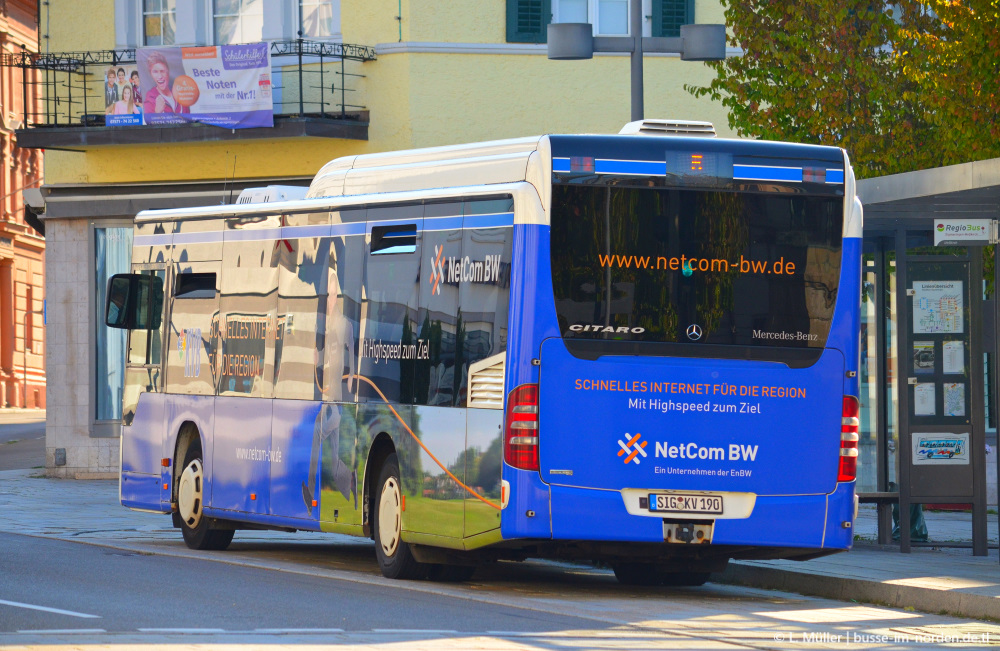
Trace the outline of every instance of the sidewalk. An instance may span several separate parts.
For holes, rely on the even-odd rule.
[[[996,549],[987,557],[973,557],[967,549],[916,549],[909,555],[900,554],[895,548],[880,549],[871,542],[859,541],[853,551],[803,562],[787,561],[747,561],[731,563],[726,572],[713,578],[718,582],[787,591],[847,601],[867,602],[978,619],[1000,620],[1000,565]],[[114,481],[77,481],[39,478],[37,470],[0,471],[0,530],[21,534],[128,547],[137,544],[181,545],[179,533],[171,526],[168,518],[132,512],[118,505],[118,484]],[[971,528],[967,514],[930,514],[927,518],[932,539],[969,539]],[[352,538],[330,534],[309,535],[264,531],[242,531],[237,534],[240,542],[320,542],[318,535],[331,542],[357,542]],[[874,513],[860,512],[856,530],[859,537],[874,536]],[[994,546],[998,539],[996,515],[990,516],[989,539]]]
[[[25,422],[44,421],[46,417],[46,409],[11,407],[0,407],[0,422],[7,422],[11,421],[20,422]]]
[[[874,505],[861,505],[855,527],[855,545],[852,551],[803,562],[789,561],[748,561],[731,564],[721,578],[723,582],[780,590],[847,601],[862,601],[935,613],[945,612],[966,617],[1000,619],[1000,560],[996,549],[991,549],[988,557],[973,557],[970,549],[913,547],[911,554],[901,554],[896,546],[877,546],[877,517]],[[970,513],[924,512],[931,542],[971,541],[972,522]],[[998,544],[998,523],[996,514],[987,515],[987,537],[990,547]]]

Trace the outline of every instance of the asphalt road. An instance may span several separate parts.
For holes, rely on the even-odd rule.
[[[45,460],[45,412],[35,414],[28,412],[12,412],[4,413],[0,410],[0,471],[36,468],[44,466]]]
[[[219,629],[245,631],[264,629],[339,629],[349,631],[446,629],[463,633],[492,631],[545,632],[593,628],[595,622],[504,606],[483,608],[481,603],[443,596],[431,600],[402,586],[375,585],[192,559],[125,551],[104,547],[0,533],[0,632],[9,633],[21,630],[100,628],[110,633],[133,632],[145,629]],[[49,608],[45,612],[28,606]]]
[[[608,649],[905,649],[970,648],[1000,642],[1000,626],[937,615],[712,583],[700,588],[630,588],[618,584],[608,569],[548,562],[498,563],[481,568],[470,583],[390,582],[378,572],[372,541],[329,534],[240,531],[228,552],[200,552],[187,549],[166,517],[131,512],[116,506],[116,482],[46,482],[44,496],[36,495],[31,478],[12,483],[0,495],[0,648],[38,649],[173,648],[228,648],[246,645],[275,651],[329,646],[397,651]],[[0,414],[0,462],[28,468],[43,464],[44,422],[10,422],[10,414]],[[38,451],[19,454],[14,439],[38,446]]]
[[[288,540],[235,542],[229,552],[195,552],[175,540],[117,542],[110,531],[106,541],[75,542],[0,532],[0,647],[39,649],[62,645],[87,651],[104,647],[161,649],[164,644],[218,649],[241,645],[264,646],[272,651],[336,644],[338,649],[528,650],[577,649],[934,649],[950,638],[953,648],[969,648],[1000,639],[999,626],[947,617],[741,587],[709,584],[701,588],[631,588],[619,585],[608,570],[576,565],[540,562],[500,563],[482,568],[471,582],[460,584],[388,581],[378,573],[370,540],[324,543],[316,536],[295,543]]]

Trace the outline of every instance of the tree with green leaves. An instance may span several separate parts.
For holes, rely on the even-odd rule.
[[[695,96],[709,96],[729,108],[729,126],[745,137],[836,145],[847,149],[859,177],[870,177],[1000,156],[1000,140],[994,118],[998,97],[998,39],[998,0],[933,0],[887,3],[868,0],[791,0],[783,3],[766,0],[724,0],[730,44],[742,49],[744,54],[711,64],[718,75],[707,87],[687,87]]]
[[[934,137],[933,142],[937,159],[930,158],[931,165],[920,165],[915,169],[1000,157],[1000,123],[996,116],[1000,100],[1000,0],[926,0],[922,5],[934,19],[923,26],[901,25],[899,58],[904,75],[918,87],[918,98]]]

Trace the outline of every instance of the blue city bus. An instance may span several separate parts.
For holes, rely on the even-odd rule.
[[[142,212],[135,219],[131,272],[109,282],[106,323],[129,331],[122,419],[120,500],[127,508],[169,514],[191,548],[225,550],[240,529],[327,531],[370,537],[385,577],[464,580],[482,563],[531,557],[602,561],[625,583],[699,585],[733,558],[811,558],[851,548],[856,503],[861,208],[847,155],[840,148],[665,133],[677,129],[647,120],[613,135],[558,135],[340,158],[322,168],[305,194],[273,187],[285,200]]]

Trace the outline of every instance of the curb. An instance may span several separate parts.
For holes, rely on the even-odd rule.
[[[731,561],[725,572],[713,575],[712,580],[720,583],[783,591],[832,599],[845,602],[857,601],[936,614],[947,614],[982,620],[1000,621],[1000,598],[953,591],[885,583],[869,580],[828,576],[741,562]]]

